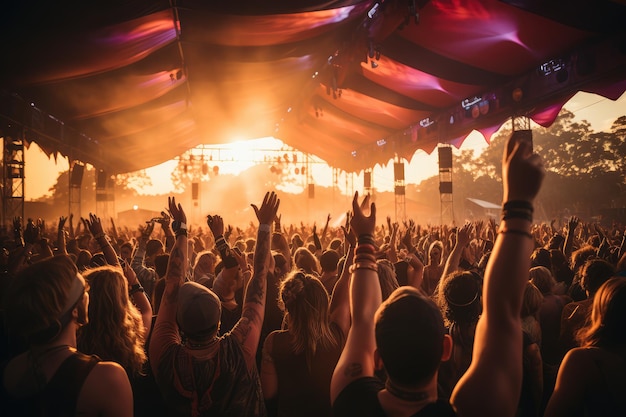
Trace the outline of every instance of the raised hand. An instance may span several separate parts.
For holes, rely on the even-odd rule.
[[[275,218],[279,207],[280,201],[277,196],[275,192],[267,192],[262,203],[260,208],[253,204],[250,205],[254,210],[257,218],[260,224],[271,224]]]
[[[370,194],[366,195],[360,205],[358,202],[358,192],[356,192],[353,199],[352,206],[353,215],[350,221],[350,225],[356,234],[357,236],[364,235],[373,235],[375,230],[376,216],[376,207],[375,203],[370,203]]]
[[[533,153],[532,146],[526,141],[520,140],[516,140],[513,134],[507,143],[507,147],[504,153],[502,165],[503,179],[503,201],[527,201],[532,203],[540,189],[545,173],[542,159],[537,153]]]
[[[572,216],[568,219],[567,226],[568,232],[574,232],[574,231],[580,222],[580,219],[576,216]]]
[[[181,229],[187,229],[186,223],[187,221],[186,216],[182,207],[180,203],[176,204],[175,197],[168,197],[168,210],[171,217],[173,219],[172,224],[172,228],[175,233]],[[152,228],[154,228],[154,223],[152,223]]]
[[[466,247],[469,243],[471,239],[471,234],[473,225],[471,223],[467,223],[461,227],[457,229],[457,244],[461,247]]]
[[[36,244],[40,239],[40,230],[38,226],[36,226],[32,219],[28,219],[26,227],[23,233],[23,237],[25,242],[32,245]]]
[[[103,235],[104,233],[100,218],[91,212],[88,219],[83,219],[86,229],[91,233],[93,237],[97,237]]]
[[[171,219],[167,212],[165,211],[161,211],[161,216],[157,221],[161,226],[162,229],[165,230],[169,229]]]
[[[224,223],[222,217],[218,215],[210,216],[212,215],[207,215],[207,224],[213,235],[215,239],[216,239],[224,234]]]

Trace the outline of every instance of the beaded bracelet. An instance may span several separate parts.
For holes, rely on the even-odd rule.
[[[363,262],[365,263],[354,263],[354,264],[350,266],[349,273],[353,273],[357,270],[362,269],[366,269],[371,270],[375,272],[378,272],[378,265],[375,263],[367,262]]]
[[[367,261],[376,263],[376,258],[373,254],[371,255],[370,255],[361,254],[354,257],[354,262]]]
[[[525,231],[513,229],[504,229],[506,230],[501,230],[497,233],[502,234],[514,234],[521,235],[527,237],[531,239],[535,239],[534,238],[531,233]]]
[[[376,248],[374,245],[370,244],[358,244],[355,250],[355,253],[372,253],[372,254],[376,252]]]
[[[374,238],[372,234],[362,234],[358,236],[357,241],[359,245],[364,244],[370,244],[374,246],[375,246],[375,242]]]

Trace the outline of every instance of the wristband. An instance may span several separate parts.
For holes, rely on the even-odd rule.
[[[129,290],[129,296],[131,296],[136,293],[139,292],[145,292],[144,288],[142,287],[140,283],[138,283],[133,285],[132,285]]]
[[[94,234],[94,239],[97,240],[101,239],[101,238],[105,237],[105,233],[101,232],[102,233],[99,233],[95,235]]]
[[[259,231],[264,232],[270,232],[271,228],[270,224],[260,224],[259,227]]]
[[[523,219],[528,220],[529,222],[533,222],[532,211],[524,210],[514,210],[508,209],[510,210],[503,210],[502,215],[502,220],[516,219]]]
[[[511,200],[513,201],[508,201],[504,203],[502,208],[504,211],[511,210],[526,210],[531,212],[531,214],[534,210],[533,206],[530,202],[522,200]]]
[[[186,230],[187,228],[187,224],[179,221],[173,221],[171,226],[175,233],[179,230],[183,229]]]
[[[175,233],[175,235],[176,237],[181,236],[188,236],[188,232],[186,228],[179,228]]]

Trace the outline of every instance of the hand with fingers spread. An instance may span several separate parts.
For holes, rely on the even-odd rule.
[[[100,218],[94,214],[90,213],[88,218],[83,219],[86,229],[91,233],[94,238],[102,237],[104,233]]]
[[[180,203],[176,204],[175,197],[168,197],[168,210],[171,217],[172,221],[171,225],[174,232],[177,235],[183,231],[187,232],[187,221],[186,216],[182,207]],[[154,227],[154,224],[151,225]]]
[[[253,204],[250,205],[254,210],[257,218],[262,226],[263,224],[270,225],[275,218],[280,202],[275,192],[268,192],[265,196],[260,208]]]

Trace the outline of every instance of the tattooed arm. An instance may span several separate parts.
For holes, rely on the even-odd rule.
[[[352,272],[352,284],[350,288],[350,302],[351,324],[345,346],[333,374],[331,382],[331,402],[334,402],[342,390],[353,381],[359,378],[374,375],[374,354],[376,347],[374,332],[374,315],[382,300],[380,285],[377,272],[367,266],[374,261],[361,261],[358,268]],[[371,239],[375,229],[376,215],[375,203],[369,204],[369,195],[365,197],[360,207],[358,203],[358,193],[355,193],[352,204],[353,208],[353,213],[350,225],[361,244]],[[364,211],[369,211],[370,215],[366,215]]]
[[[172,248],[165,277],[166,285],[151,338],[149,349],[149,355],[153,372],[157,375],[162,355],[170,345],[180,342],[176,320],[177,300],[179,288],[182,284],[186,275],[188,244],[187,246],[186,216],[180,204],[176,204],[175,197],[168,198],[169,210],[173,220],[172,225],[176,236],[176,240]]]
[[[267,192],[260,208],[253,204],[253,208],[259,221],[259,225],[254,256],[254,268],[253,275],[248,284],[245,294],[241,318],[234,327],[232,331],[233,336],[240,342],[249,368],[256,366],[256,353],[260,337],[261,330],[264,318],[266,297],[267,275],[269,267],[271,254],[270,249],[271,226],[276,216],[280,201],[274,192]]]

